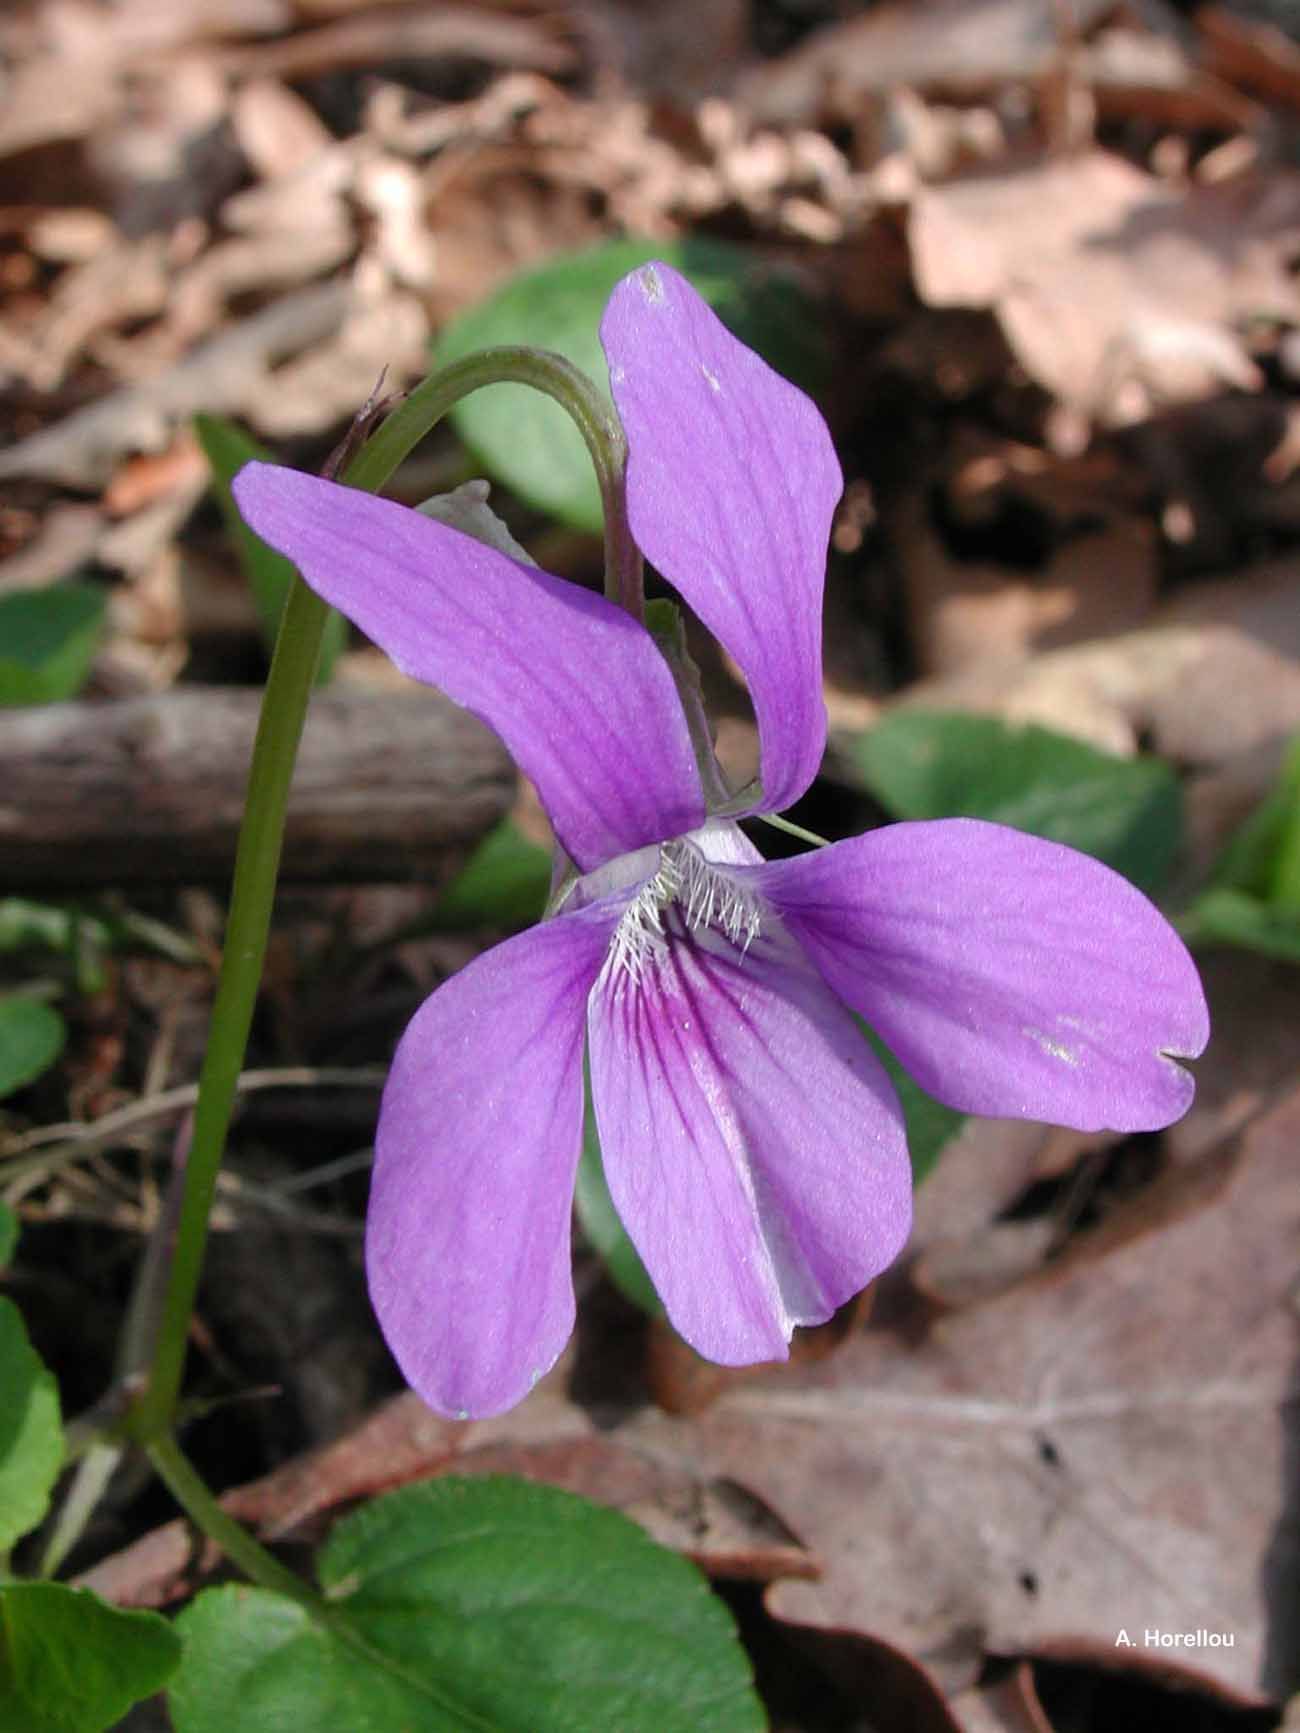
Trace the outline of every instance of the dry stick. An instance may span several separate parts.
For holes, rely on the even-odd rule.
[[[237,689],[192,688],[109,704],[78,702],[0,713],[0,891],[82,889],[107,882],[125,886],[213,882],[228,880],[242,809],[261,694]],[[434,692],[383,694],[337,686],[314,697],[288,808],[283,877],[301,882],[372,882],[439,878],[509,810],[517,783],[512,765],[500,742],[477,720]]]

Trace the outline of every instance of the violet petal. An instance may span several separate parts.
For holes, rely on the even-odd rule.
[[[439,688],[479,716],[500,735],[539,793],[566,852],[583,868],[695,826],[704,815],[699,776],[673,678],[647,631],[605,599],[518,561],[401,505],[284,468],[252,462],[234,479],[233,490],[242,515],[264,540],[293,560],[310,586],[350,618],[409,675]]]
[[[779,928],[761,933],[745,952],[713,928],[684,932],[676,912],[667,913],[665,946],[636,972],[607,966],[591,997],[588,1023],[593,1102],[611,1196],[678,1332],[705,1357],[726,1365],[784,1358],[793,1325],[820,1322],[894,1259],[910,1227],[910,1175],[902,1116],[892,1086],[852,1020]]]
[[[843,480],[825,422],[811,401],[732,335],[681,275],[658,262],[635,270],[614,289],[600,328],[615,402],[628,437],[628,513],[637,544],[736,661],[748,682],[762,743],[763,810],[779,810],[797,799],[814,777],[825,745],[826,721],[821,682],[822,600],[829,531]]]
[[[612,917],[597,907],[539,925],[479,956],[427,999],[403,1035],[383,1095],[366,1232],[366,1265],[372,1301],[389,1346],[411,1386],[437,1411],[459,1417],[493,1415],[518,1402],[556,1360],[572,1329],[574,1306],[570,1261],[570,1214],[583,1117],[582,1057],[586,998],[605,953]]]
[[[754,869],[752,879],[774,903],[836,993],[876,1030],[922,1087],[954,1108],[984,1115],[1033,1118],[1086,1130],[1134,1131],[1162,1127],[1184,1114],[1194,1094],[1194,1081],[1172,1056],[1196,1057],[1209,1039],[1208,1013],[1196,968],[1178,935],[1145,896],[1114,871],[1075,850],[994,824],[956,819],[895,824],[805,855]]]

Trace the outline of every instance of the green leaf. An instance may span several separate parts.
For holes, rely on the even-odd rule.
[[[1274,909],[1289,911],[1293,917],[1300,917],[1300,736],[1292,741],[1285,758],[1275,798],[1282,811],[1275,851],[1271,860],[1267,900]]]
[[[0,901],[0,955],[28,949],[39,949],[74,957],[88,950],[103,952],[111,947],[115,936],[104,919],[71,906],[50,904],[19,897],[2,897]]]
[[[70,583],[46,588],[12,591],[0,597],[0,706],[30,706],[69,699],[79,691],[88,674],[104,621],[106,601],[103,591],[89,584]]]
[[[1273,878],[1273,867],[1286,831],[1290,804],[1285,789],[1275,789],[1252,813],[1230,839],[1216,863],[1210,878],[1210,886],[1217,890],[1239,892],[1262,903],[1269,900]]]
[[[435,930],[448,931],[487,927],[521,928],[540,919],[549,893],[551,877],[550,852],[528,839],[509,818],[501,821],[475,849],[459,875],[440,894],[429,924]]]
[[[621,240],[557,258],[508,282],[499,292],[452,323],[437,346],[436,361],[441,366],[487,346],[524,344],[558,351],[607,390],[608,373],[598,336],[599,322],[611,291],[623,275],[654,258],[680,269],[731,330],[789,378],[815,392],[828,370],[824,322],[796,282],[745,250],[716,241],[688,238],[677,240]],[[508,383],[479,390],[457,404],[451,416],[464,441],[488,472],[537,508],[580,529],[599,534],[603,526],[600,499],[586,447],[567,414],[539,392]]]
[[[0,1297],[0,1456],[0,1550],[6,1549],[41,1521],[47,1509],[51,1491],[62,1464],[64,1450],[56,1382],[31,1345],[20,1313],[10,1300]]]
[[[265,543],[245,522],[237,509],[230,485],[238,471],[249,461],[271,461],[271,454],[235,424],[216,416],[200,415],[195,418],[196,433],[211,468],[213,491],[249,584],[263,639],[269,652],[273,650],[284,607],[297,572],[292,563]],[[315,684],[323,685],[330,679],[335,661],[347,642],[347,622],[333,609],[326,620]]]
[[[1231,838],[1216,864],[1208,885],[1178,922],[1185,939],[1192,944],[1228,944],[1291,963],[1300,962],[1300,740],[1298,736],[1289,746],[1276,786]]]
[[[0,1591],[0,1733],[98,1733],[117,1724],[131,1706],[161,1689],[177,1668],[182,1643],[169,1623],[154,1612],[118,1610],[88,1590],[76,1590],[54,1582],[11,1583]]]
[[[1233,835],[1215,865],[1209,881],[1212,889],[1242,892],[1254,900],[1280,908],[1300,909],[1300,735],[1289,745],[1276,786]]]
[[[179,1619],[187,1652],[169,1695],[176,1733],[276,1733],[305,1727],[319,1733],[575,1733],[756,1733],[766,1725],[729,1615],[691,1564],[658,1547],[624,1516],[552,1488],[501,1478],[437,1480],[380,1497],[337,1524],[319,1559],[319,1577],[339,1622],[317,1624],[307,1610],[265,1590],[229,1587],[204,1591]]]
[[[66,1039],[66,1027],[60,1014],[45,1002],[20,993],[0,998],[0,1099],[29,1084],[42,1074],[57,1060]]]
[[[19,1226],[17,1216],[7,1204],[0,1202],[0,1272],[11,1262],[16,1247]]]
[[[994,718],[900,709],[853,742],[853,758],[868,787],[897,818],[916,819],[967,816],[996,821],[1074,847],[1105,862],[1148,891],[1164,881],[1180,844],[1182,829],[1181,791],[1174,772],[1160,760],[1117,758],[1071,738],[1037,726],[1015,726]]]
[[[1178,923],[1180,932],[1189,944],[1226,944],[1289,963],[1300,963],[1300,911],[1269,905],[1246,892],[1230,889],[1211,888],[1201,895]]]

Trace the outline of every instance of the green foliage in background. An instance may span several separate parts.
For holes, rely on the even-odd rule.
[[[75,697],[87,678],[105,622],[106,600],[103,590],[86,583],[68,583],[46,588],[15,590],[0,597],[0,707],[23,707],[61,701]]]
[[[1150,894],[1163,884],[1182,841],[1181,790],[1173,770],[1159,759],[1122,759],[1049,729],[967,714],[899,709],[852,742],[851,759],[867,787],[896,819],[931,819],[964,816],[998,822],[1075,848],[1105,862]]]
[[[159,1691],[173,1674],[181,1658],[181,1641],[167,1620],[152,1612],[118,1609],[92,1593],[52,1582],[11,1583],[0,1590],[0,1733],[100,1733],[115,1726],[133,1704]]]
[[[1188,942],[1228,944],[1292,963],[1300,962],[1300,740],[1299,736],[1290,744],[1276,787],[1231,840],[1213,871],[1209,884],[1179,924]]]
[[[540,919],[545,906],[551,883],[551,853],[527,837],[510,818],[502,820],[475,848],[462,870],[440,894],[426,926],[431,931],[461,931],[484,927],[521,929]]]
[[[491,298],[454,320],[436,344],[435,359],[440,366],[494,345],[531,345],[560,353],[608,391],[608,372],[598,337],[599,324],[612,289],[628,272],[656,258],[683,272],[732,332],[761,354],[774,368],[814,393],[830,372],[823,320],[797,279],[739,247],[700,238],[650,241],[630,238],[559,257],[512,279]],[[503,482],[534,507],[574,527],[599,535],[602,529],[601,505],[589,455],[572,421],[554,402],[523,386],[501,384],[475,392],[456,406],[451,417],[463,440],[490,478]]]
[[[0,999],[0,1100],[36,1080],[58,1059],[66,1040],[66,1026],[60,1014],[42,999],[17,992]]]

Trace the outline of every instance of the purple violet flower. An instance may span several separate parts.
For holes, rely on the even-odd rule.
[[[605,600],[402,506],[276,466],[249,464],[234,484],[243,517],[412,676],[442,689],[497,730],[537,789],[576,874],[554,915],[480,956],[439,988],[416,1014],[397,1050],[381,1106],[366,1244],[370,1291],[385,1335],[410,1384],[440,1412],[484,1417],[514,1405],[555,1362],[574,1325],[569,1214],[583,1126],[585,1047],[608,1188],[675,1327],[703,1356],[728,1365],[784,1358],[793,1326],[821,1322],[895,1259],[910,1228],[910,1173],[899,1101],[852,1015],[862,1016],[926,1090],[959,1110],[1126,1131],[1166,1126],[1188,1109],[1194,1082],[1174,1059],[1199,1055],[1208,1039],[1208,1014],[1194,964],[1173,930],[1139,891],[1098,862],[1050,842],[976,820],[900,823],[790,859],[766,863],[729,816],[709,766],[701,771],[670,666],[646,629]],[[761,739],[762,791],[748,810],[773,813],[795,802],[817,772],[827,729],[821,689],[821,602],[829,528],[842,483],[828,432],[813,403],[732,336],[679,274],[660,264],[636,271],[615,288],[601,326],[614,399],[628,439],[628,517],[639,546],[732,656],[747,678]]]

